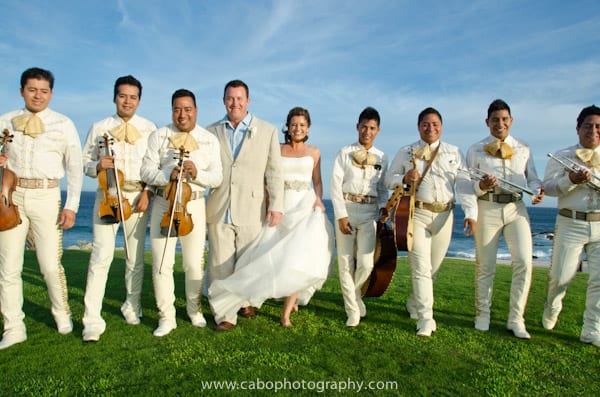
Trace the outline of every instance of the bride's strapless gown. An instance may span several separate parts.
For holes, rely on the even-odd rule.
[[[313,208],[316,196],[311,184],[314,161],[311,156],[296,158],[282,157],[285,183],[285,212],[279,224],[274,227],[264,226],[257,238],[236,262],[234,273],[225,279],[214,281],[208,291],[209,301],[214,313],[236,312],[248,300],[253,307],[260,307],[265,300],[271,298],[282,298],[299,291],[298,304],[306,305],[315,291],[321,287],[327,278],[332,257],[333,243],[332,226],[325,214],[320,208]]]

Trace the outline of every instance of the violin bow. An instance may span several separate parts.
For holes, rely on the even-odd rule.
[[[124,245],[126,260],[130,260],[129,252],[127,234],[124,212],[123,207],[123,203],[119,181],[118,170],[116,167],[116,163],[115,158],[114,151],[111,147],[110,151],[113,158],[115,181],[117,193],[117,197],[118,201],[122,227],[124,239]]]
[[[169,222],[168,232],[166,237],[162,255],[161,262],[159,268],[159,274],[162,274],[162,268],[166,252],[167,244],[168,244],[168,240],[171,236],[172,226],[175,210],[176,206],[174,202],[172,206]],[[176,190],[174,198],[175,202],[180,194],[181,187],[181,183],[183,172],[183,165],[184,149],[183,145],[180,149],[180,154],[179,158],[180,162],[179,166],[180,166],[179,174],[177,179]]]

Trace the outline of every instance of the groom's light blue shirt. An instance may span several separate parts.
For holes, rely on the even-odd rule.
[[[242,146],[242,144],[249,128],[252,117],[251,113],[249,111],[245,118],[238,124],[237,128],[234,128],[227,117],[226,115],[220,123],[225,124],[226,133],[234,161],[236,159]],[[224,223],[229,224],[233,223],[232,222],[230,205],[226,211],[224,218]]]

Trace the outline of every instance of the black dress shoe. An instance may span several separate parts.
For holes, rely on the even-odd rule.
[[[238,314],[245,318],[254,318],[256,315],[252,306],[247,306],[249,307],[244,307],[239,310]]]
[[[235,325],[229,322],[225,321],[222,322],[215,326],[215,331],[227,331],[233,328]]]

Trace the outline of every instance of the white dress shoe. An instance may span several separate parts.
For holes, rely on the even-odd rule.
[[[127,324],[132,325],[138,325],[141,323],[140,316],[134,311],[130,309],[127,309],[121,308],[121,311],[123,316],[126,321]]]
[[[527,331],[525,326],[524,323],[518,322],[514,323],[508,323],[507,326],[507,330],[512,331],[515,337],[522,339],[531,339],[530,335]]]
[[[429,320],[419,320],[417,324],[417,331],[416,335],[418,336],[425,337],[430,337],[433,332],[436,331],[437,328],[435,320],[431,319],[427,319]]]
[[[102,333],[96,330],[85,330],[85,328],[82,334],[83,340],[85,342],[98,342]]]
[[[57,329],[60,334],[65,335],[71,333],[73,330],[73,323],[71,319],[69,318],[65,318],[67,319],[56,319]]]
[[[490,321],[490,317],[486,316],[476,316],[474,326],[476,330],[482,331],[489,331]]]
[[[5,335],[0,343],[0,350],[6,349],[16,344],[24,342],[27,338],[26,334],[17,334],[15,335]]]
[[[595,346],[600,348],[600,334],[582,334],[580,338],[580,341],[584,343],[591,344]]]
[[[554,317],[546,307],[544,310],[542,321],[542,324],[544,328],[548,330],[552,330],[555,326],[557,322],[558,318],[558,315],[555,316]]]
[[[153,335],[158,337],[162,337],[167,335],[176,328],[176,323],[171,321],[166,321],[163,320],[159,321],[159,326],[154,330]]]
[[[346,322],[346,326],[351,327],[355,327],[359,325],[360,321],[360,316],[358,315],[352,315],[354,316],[349,316]]]
[[[208,324],[207,323],[202,313],[197,313],[193,315],[189,315],[189,317],[193,326],[198,327],[204,327]]]

